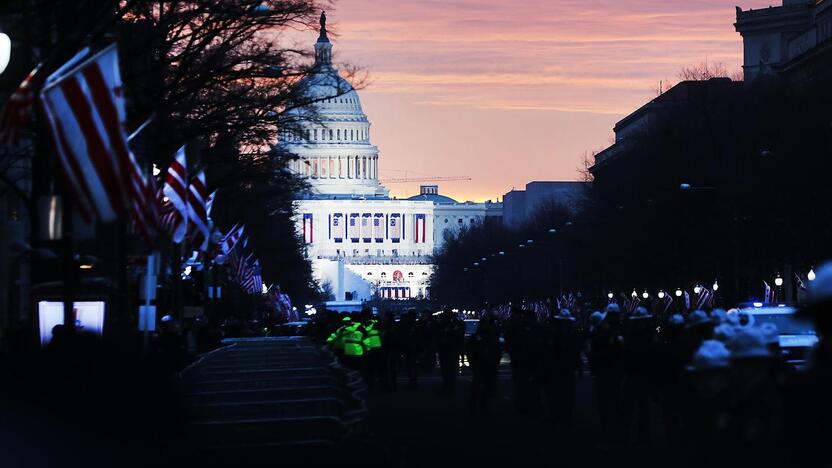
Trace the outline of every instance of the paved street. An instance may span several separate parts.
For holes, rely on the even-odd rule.
[[[503,363],[498,394],[489,416],[471,416],[467,409],[467,397],[470,386],[470,375],[463,371],[456,396],[448,397],[438,395],[441,386],[438,369],[422,378],[418,389],[408,389],[405,379],[399,378],[399,389],[394,393],[375,392],[369,396],[370,426],[374,436],[387,451],[389,458],[402,467],[455,466],[491,466],[495,464],[551,466],[600,466],[614,463],[629,466],[637,462],[642,466],[658,465],[661,457],[655,448],[640,448],[606,452],[597,449],[597,415],[594,409],[594,393],[592,379],[586,375],[579,381],[576,402],[576,426],[570,434],[557,434],[543,418],[520,415],[514,409],[512,384],[508,364]],[[654,447],[663,445],[660,431],[656,430],[660,418],[654,418]]]

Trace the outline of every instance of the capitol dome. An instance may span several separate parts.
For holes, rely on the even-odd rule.
[[[370,143],[370,123],[362,108],[358,94],[349,82],[341,76],[332,62],[332,45],[327,36],[326,17],[322,12],[320,35],[315,45],[315,64],[311,73],[298,84],[305,98],[312,102],[304,108],[288,111],[288,117],[302,121],[300,131],[294,132],[285,131],[280,133],[278,144],[284,149],[297,155],[298,159],[290,165],[292,170],[306,178],[310,185],[313,196],[364,197],[386,197],[389,192],[378,182],[378,148]]]

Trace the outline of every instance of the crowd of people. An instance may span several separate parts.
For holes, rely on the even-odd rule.
[[[470,366],[469,411],[484,415],[496,394],[500,364],[504,354],[509,358],[516,411],[536,417],[544,414],[556,431],[567,431],[572,428],[578,378],[590,375],[594,384],[600,448],[609,450],[624,446],[649,446],[658,432],[672,452],[688,454],[681,462],[696,465],[725,462],[792,465],[798,459],[810,467],[826,449],[822,444],[832,421],[827,401],[832,389],[832,357],[826,337],[832,328],[832,266],[821,269],[810,288],[811,303],[796,312],[807,321],[813,321],[820,341],[809,355],[807,369],[796,369],[782,355],[777,327],[770,323],[755,323],[753,316],[742,309],[697,310],[658,317],[642,306],[628,312],[612,302],[600,312],[574,314],[564,307],[542,318],[538,312],[514,306],[508,314],[496,314],[483,309],[475,332],[466,336],[463,319],[448,308],[438,313],[408,311],[397,318],[388,313],[376,319],[368,309],[355,316],[331,314],[321,330],[327,330],[327,342],[346,365],[361,372],[370,390],[394,391],[401,366],[409,387],[417,387],[420,373],[439,366],[442,378],[442,394],[455,394],[461,364]]]

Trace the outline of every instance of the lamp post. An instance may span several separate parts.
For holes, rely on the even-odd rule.
[[[775,302],[778,302],[782,300],[782,288],[784,280],[783,279],[779,273],[778,273],[774,281],[776,288],[776,295]]]
[[[815,271],[814,273],[813,267],[811,267],[807,275],[807,278],[810,282],[815,280],[816,276]]]

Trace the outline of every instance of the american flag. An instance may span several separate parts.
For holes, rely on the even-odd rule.
[[[145,240],[151,246],[155,246],[161,227],[161,213],[159,203],[157,197],[157,190],[155,178],[151,175],[145,179],[140,168],[131,154],[131,183],[130,187],[132,202],[132,216],[133,224],[136,230]]]
[[[799,290],[805,291],[806,289],[806,287],[799,275],[796,273],[795,272],[796,284]]]
[[[221,242],[221,248],[223,253],[227,254],[232,251],[237,243],[242,237],[244,231],[245,225],[239,226],[235,224]]]
[[[667,313],[672,305],[674,301],[672,296],[670,293],[666,293],[664,298],[663,301],[664,305],[663,309],[664,313]]]
[[[163,225],[172,236],[173,242],[180,243],[186,237],[188,222],[188,198],[187,175],[187,163],[184,145],[178,150],[174,160],[168,168],[163,189],[164,196],[167,200],[163,208]]]
[[[111,45],[91,57],[77,56],[50,76],[40,96],[64,174],[82,215],[87,219],[105,222],[114,220],[131,208],[131,176],[133,167],[125,133],[126,113],[116,45]]]
[[[426,214],[416,214],[414,222],[414,239],[415,243],[426,243]]]
[[[191,179],[188,189],[188,238],[195,249],[201,252],[207,252],[210,238],[209,220],[207,206],[209,195],[206,187],[205,172],[201,171],[199,174]]]
[[[701,286],[699,295],[697,299],[696,305],[696,309],[700,310],[707,308],[710,304],[712,296],[712,292],[707,288]]]
[[[252,294],[257,294],[262,292],[263,285],[259,260],[255,260],[251,267],[252,273],[252,277],[251,281],[248,285],[247,291]]]
[[[0,142],[10,146],[16,146],[19,142],[20,129],[27,123],[35,98],[35,93],[32,87],[32,81],[42,66],[40,64],[28,74],[8,99],[3,109],[0,119]]]

